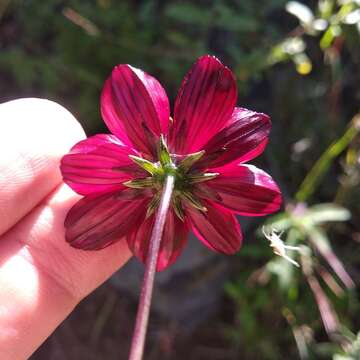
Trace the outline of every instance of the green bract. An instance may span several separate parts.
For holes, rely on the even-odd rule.
[[[169,152],[165,139],[161,135],[158,146],[158,162],[152,162],[146,159],[137,156],[129,155],[132,161],[151,175],[150,176],[136,179],[124,182],[125,186],[138,189],[151,188],[154,190],[154,196],[148,207],[147,216],[150,216],[156,209],[159,203],[161,189],[163,188],[164,182],[167,175],[172,175],[176,178],[172,198],[172,204],[176,214],[182,220],[184,220],[184,211],[182,207],[182,200],[186,200],[186,202],[197,209],[205,212],[207,209],[201,202],[194,192],[194,184],[207,181],[213,179],[220,174],[216,173],[208,173],[200,171],[196,167],[196,163],[206,152],[202,151],[183,156],[176,155]]]

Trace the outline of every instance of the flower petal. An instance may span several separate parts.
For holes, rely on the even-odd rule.
[[[272,213],[279,210],[282,200],[281,193],[278,187],[269,174],[254,166],[250,165],[231,165],[218,170],[220,175],[216,178],[209,181],[205,184],[211,189],[216,191],[220,198],[213,199],[215,202],[241,215],[248,216],[260,216]]]
[[[88,195],[94,193],[117,190],[124,188],[123,182],[137,176],[141,177],[146,175],[129,157],[129,155],[137,155],[137,152],[123,144],[113,135],[97,135],[79,142],[71,149],[69,153],[62,158],[61,163],[61,169],[64,181],[76,192],[83,195]]]
[[[197,151],[215,134],[227,124],[233,111],[237,97],[237,92],[236,81],[233,73],[216,58],[212,56],[207,55],[200,58],[191,69],[184,79],[178,94],[175,105],[173,126],[170,131],[169,142],[171,151],[178,154],[184,154]]]
[[[163,270],[176,261],[177,257],[179,256],[187,241],[189,231],[187,225],[178,218],[171,208],[168,213],[161,242],[157,264],[157,271],[161,271]],[[127,236],[127,240],[129,247],[134,254],[136,256],[145,264],[149,248],[149,244],[155,220],[155,215],[152,215],[138,228],[133,232]]]
[[[156,153],[156,142],[161,134],[167,134],[170,113],[169,106],[169,102],[165,91],[158,81],[153,77],[140,70],[127,65],[122,64],[115,67],[111,75],[106,82],[101,97],[101,110],[104,120],[111,132],[127,145],[132,145],[145,156],[155,157]]]
[[[271,122],[269,117],[265,114],[256,112],[242,108],[235,108],[231,118],[231,123],[218,133],[204,146],[205,154],[197,166],[201,168],[209,168],[222,166],[233,161],[240,163],[246,162],[256,157],[262,153],[267,144],[269,135],[271,128]]]
[[[240,225],[234,215],[229,211],[220,207],[214,203],[209,201],[205,201],[204,204],[207,208],[207,212],[200,211],[191,206],[186,206],[186,213],[191,223],[192,229],[195,234],[206,246],[215,251],[226,254],[233,254],[239,250],[242,242],[242,235]]]
[[[66,230],[65,239],[72,247],[88,250],[98,250],[108,246],[120,240],[131,231],[142,223],[146,213],[146,209],[149,199],[145,199],[141,197],[136,197],[133,199],[122,199],[122,192],[116,192],[99,195],[87,196],[76,203],[70,210],[66,218],[64,223]]]

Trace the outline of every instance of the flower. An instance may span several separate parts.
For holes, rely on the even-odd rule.
[[[280,189],[268,174],[254,166],[243,164],[262,153],[267,143],[271,125],[270,119],[267,115],[235,106],[237,98],[236,80],[232,72],[215,57],[207,55],[198,59],[184,79],[176,99],[173,118],[170,117],[170,106],[165,90],[155,78],[129,65],[122,64],[115,67],[104,86],[101,97],[101,114],[112,135],[104,134],[93,136],[76,144],[61,160],[61,169],[64,180],[73,190],[84,196],[69,212],[65,220],[66,240],[73,247],[88,250],[99,250],[125,238],[131,251],[144,263],[146,259],[156,211],[166,175],[171,174],[175,177],[175,184],[161,242],[157,266],[158,271],[163,270],[177,259],[186,243],[190,229],[209,249],[226,254],[233,254],[239,250],[242,242],[241,228],[234,214],[246,216],[261,216],[277,211],[282,203]]]

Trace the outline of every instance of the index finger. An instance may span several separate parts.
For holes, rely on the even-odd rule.
[[[23,217],[53,190],[61,181],[61,175],[59,169],[59,160],[75,143],[85,137],[82,127],[70,113],[63,107],[49,100],[31,98],[11,101],[0,105],[0,235],[4,233]]]

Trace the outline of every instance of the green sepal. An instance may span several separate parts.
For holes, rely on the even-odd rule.
[[[123,185],[124,185],[130,188],[140,189],[148,187],[153,187],[154,185],[153,178],[151,177],[146,177],[148,178],[135,179],[124,182]]]
[[[172,203],[175,214],[178,216],[181,221],[184,221],[185,217],[185,214],[181,203],[181,199],[177,196],[174,196],[172,200]]]
[[[203,212],[207,212],[207,208],[203,206],[199,199],[193,195],[190,191],[182,191],[181,193],[186,200],[194,207],[199,210]]]
[[[181,172],[186,173],[190,170],[193,165],[205,154],[205,151],[203,150],[192,154],[187,155],[180,163],[179,162],[178,168]]]
[[[170,165],[172,163],[170,154],[166,143],[164,139],[163,135],[160,136],[158,151],[158,154],[159,160],[162,166]]]
[[[159,205],[160,201],[160,194],[156,194],[152,199],[149,204],[148,207],[146,215],[146,218],[149,218],[155,211]]]
[[[220,174],[218,173],[204,173],[202,174],[195,175],[189,176],[187,177],[187,181],[191,184],[203,182],[211,180],[215,178]]]
[[[153,163],[143,158],[132,155],[129,155],[129,158],[138,165],[142,168],[148,172],[153,175],[154,174],[158,171],[158,167]]]

